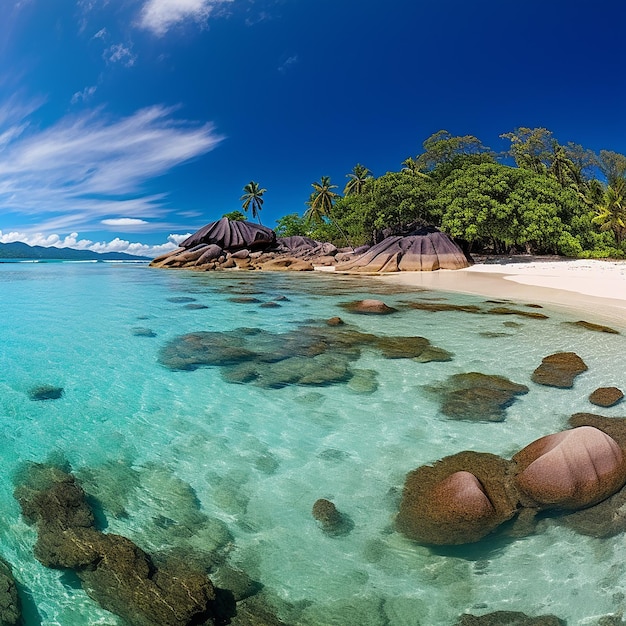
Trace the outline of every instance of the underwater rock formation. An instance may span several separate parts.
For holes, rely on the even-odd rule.
[[[620,334],[620,332],[615,329],[611,327],[590,322],[581,320],[574,322],[563,322],[564,324],[571,325],[593,331],[606,333],[613,334]]]
[[[548,356],[543,359],[541,364],[533,373],[531,378],[534,383],[561,388],[572,388],[575,377],[589,369],[582,359],[575,352],[560,352]]]
[[[626,457],[617,443],[608,434],[589,426],[584,426],[539,438],[512,457],[517,466],[514,482],[521,495],[525,506],[542,508],[579,509],[598,503],[618,491],[626,481]]]
[[[485,421],[503,421],[505,417],[505,411],[514,401],[518,395],[526,394],[529,388],[524,385],[515,383],[504,377],[497,375],[489,375],[476,372],[454,374],[444,382],[438,385],[429,385],[425,389],[440,399],[440,411],[449,418],[460,420]]]
[[[589,400],[591,403],[605,408],[612,407],[623,399],[624,395],[620,389],[615,387],[603,387],[597,389],[589,395]]]
[[[432,271],[440,269],[460,269],[469,267],[470,263],[456,243],[446,234],[433,227],[423,227],[406,236],[392,236],[385,239],[354,259],[337,265],[336,270],[342,271],[383,272],[412,271]]]
[[[29,398],[34,401],[41,401],[58,399],[62,397],[65,390],[61,387],[46,384],[42,384],[31,388],[28,392]]]
[[[205,366],[219,366],[226,381],[234,383],[250,383],[266,388],[277,388],[289,385],[321,386],[351,381],[355,374],[351,364],[360,358],[363,348],[380,351],[388,358],[411,358],[420,362],[450,360],[451,354],[431,344],[427,339],[420,337],[387,337],[364,333],[347,324],[332,325],[322,321],[317,324],[312,323],[284,333],[274,333],[260,329],[242,328],[231,331],[206,331],[190,333],[174,339],[162,347],[159,353],[159,362],[167,368],[175,370],[191,370]],[[375,381],[365,374],[360,376],[360,383],[367,383],[364,392],[370,392]]]
[[[512,611],[498,611],[480,616],[476,616],[469,614],[462,615],[454,626],[566,626],[566,622],[553,615],[544,615],[536,617],[530,617],[522,612]]]
[[[157,565],[150,556],[130,540],[119,535],[102,533],[95,528],[93,513],[87,503],[85,493],[72,475],[59,468],[32,463],[23,471],[14,493],[26,520],[37,527],[38,536],[35,548],[35,557],[47,567],[73,569],[88,595],[101,604],[103,608],[119,615],[132,626],[188,626],[213,623],[218,611],[214,586],[202,571],[196,571],[188,564],[171,559]]]
[[[344,535],[349,533],[353,529],[354,525],[350,518],[339,511],[332,502],[323,498],[319,498],[314,504],[312,508],[312,515],[320,524],[323,531],[329,535],[334,536]]]
[[[512,518],[517,512],[517,502],[509,493],[507,487],[507,475],[511,462],[492,454],[467,451],[443,458],[432,465],[426,465],[409,472],[406,478],[396,523],[397,528],[406,536],[419,542],[438,545],[452,545],[476,542],[490,533],[507,520]]]
[[[22,611],[16,584],[10,565],[0,558],[0,626],[17,626],[22,623],[21,618]]]

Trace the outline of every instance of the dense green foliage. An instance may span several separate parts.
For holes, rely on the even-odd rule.
[[[457,137],[442,129],[424,141],[422,153],[404,160],[401,169],[376,177],[364,166],[358,163],[348,175],[342,197],[326,175],[314,184],[304,215],[293,213],[278,219],[278,236],[304,235],[338,245],[376,243],[391,234],[405,234],[425,223],[433,224],[449,234],[472,252],[556,254],[581,257],[626,257],[626,155],[604,150],[597,154],[575,143],[560,144],[548,129],[520,127],[500,136],[510,141],[509,149],[498,155],[472,135]]]

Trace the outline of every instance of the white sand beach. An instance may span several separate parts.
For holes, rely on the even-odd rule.
[[[516,256],[485,260],[463,270],[441,270],[434,272],[403,272],[387,276],[383,279],[395,283],[446,291],[467,293],[528,303],[534,302],[550,304],[570,310],[592,313],[596,317],[626,323],[626,261],[578,260]]]

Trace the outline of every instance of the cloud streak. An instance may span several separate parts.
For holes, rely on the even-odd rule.
[[[203,25],[217,7],[234,0],[146,0],[142,8],[139,19],[139,26],[150,31],[158,36],[162,36],[173,27],[185,21],[193,20]]]
[[[43,232],[59,232],[99,230],[101,221],[121,215],[143,220],[157,228],[163,228],[169,209],[164,205],[165,194],[142,195],[148,181],[214,149],[222,139],[211,124],[199,124],[174,118],[175,109],[162,106],[153,106],[142,109],[127,117],[114,119],[106,115],[102,109],[64,118],[42,131],[28,124],[34,105],[20,105],[14,102],[0,105],[0,204],[6,213],[22,214],[25,226],[19,230],[28,231],[26,224],[36,221]],[[158,225],[150,220],[160,220]]]

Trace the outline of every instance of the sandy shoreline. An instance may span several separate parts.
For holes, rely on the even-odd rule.
[[[394,283],[444,291],[465,293],[529,303],[541,303],[553,305],[571,311],[577,311],[626,325],[626,261],[576,260],[559,260],[528,257],[506,257],[498,259],[489,259],[462,270],[441,270],[434,272],[403,272],[384,276],[383,280]]]

